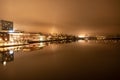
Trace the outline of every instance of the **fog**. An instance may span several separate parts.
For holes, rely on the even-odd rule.
[[[87,33],[119,33],[120,31],[120,1],[118,0],[0,0],[0,19],[9,20],[14,22],[14,26],[16,30],[22,30],[32,32],[39,32],[54,33],[58,32],[59,33],[68,33],[72,34]]]

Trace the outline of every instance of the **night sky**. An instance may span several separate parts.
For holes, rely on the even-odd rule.
[[[39,32],[56,33],[56,32],[61,33],[79,34],[84,33],[120,33],[120,0],[0,0],[0,19],[14,21],[14,26],[16,30],[21,30],[34,32],[33,31]]]

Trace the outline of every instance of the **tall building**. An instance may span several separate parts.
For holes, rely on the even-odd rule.
[[[12,31],[13,29],[13,22],[4,20],[0,20],[0,31],[5,32]]]

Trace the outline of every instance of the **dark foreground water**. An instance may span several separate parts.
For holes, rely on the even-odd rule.
[[[66,43],[62,42],[50,44],[51,43],[44,43],[34,44],[23,46],[13,47],[5,48],[1,48],[1,53],[0,57],[1,61],[0,66],[0,80],[38,80],[36,79],[43,80],[87,80],[108,80],[112,79],[113,80],[120,80],[120,42],[118,41],[82,41],[81,39],[81,41],[69,43]]]

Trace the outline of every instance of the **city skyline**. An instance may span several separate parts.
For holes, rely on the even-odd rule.
[[[120,56],[120,0],[0,0],[0,80],[120,80],[120,76],[119,72],[120,72],[119,66]]]

